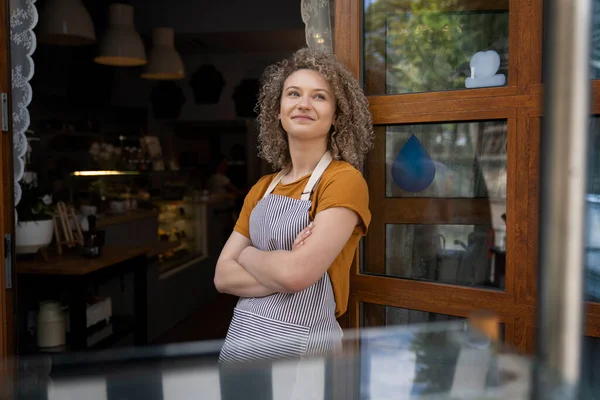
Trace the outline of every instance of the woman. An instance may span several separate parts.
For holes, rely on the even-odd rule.
[[[218,195],[226,195],[239,196],[243,194],[242,190],[235,186],[227,175],[229,167],[229,163],[226,157],[219,153],[212,162],[211,171],[211,175],[208,181],[208,188],[211,193]]]
[[[333,55],[302,48],[290,58],[268,68],[265,72],[259,98],[259,141],[260,155],[281,172],[261,178],[250,190],[237,223],[218,260],[214,281],[218,291],[240,296],[220,357],[220,362],[235,362],[319,354],[333,351],[341,346],[341,331],[336,319],[346,311],[349,291],[349,272],[361,236],[366,234],[371,215],[368,208],[368,188],[360,170],[364,155],[370,149],[373,136],[372,123],[367,101],[358,83]]]

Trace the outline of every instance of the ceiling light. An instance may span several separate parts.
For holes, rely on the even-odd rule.
[[[174,31],[170,28],[160,27],[153,30],[153,48],[151,52],[149,62],[141,76],[143,79],[160,80],[180,80],[185,78],[185,71],[183,61],[174,46]]]
[[[86,8],[80,0],[50,0],[45,3],[39,22],[39,29],[37,33],[38,40],[42,43],[66,46],[72,46],[89,45],[96,42],[96,36],[93,22]]]
[[[99,55],[93,60],[100,64],[116,66],[138,66],[145,65],[147,61],[144,45],[140,36],[136,31],[134,27],[134,10],[132,5],[116,3],[110,5],[109,12],[109,26],[100,43]]]

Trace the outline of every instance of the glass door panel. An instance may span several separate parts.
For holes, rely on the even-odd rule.
[[[389,326],[394,325],[405,325],[430,322],[444,322],[458,320],[464,320],[464,318],[455,316],[408,309],[369,303],[360,303],[360,309],[361,327]]]
[[[585,336],[583,342],[583,363],[582,380],[585,386],[589,387],[593,394],[593,398],[600,398],[600,338]]]
[[[588,185],[586,201],[587,209],[587,232],[585,236],[587,242],[585,249],[585,295],[587,301],[600,302],[600,117],[594,115],[590,122],[590,133],[588,147],[589,151],[588,164]]]
[[[375,211],[379,214],[377,222],[386,226],[375,243],[371,237],[367,238],[367,257],[373,257],[374,252],[385,252],[385,256],[363,264],[362,273],[504,290],[506,271],[506,209],[508,166],[507,148],[508,140],[508,120],[502,120],[386,125],[381,127],[380,137],[385,140],[385,165],[370,176],[374,183],[371,198],[383,206]],[[377,234],[380,230],[373,230],[371,235]]]
[[[449,198],[478,198],[505,199],[507,179],[507,120],[502,120],[491,121],[436,123],[404,125],[387,125],[386,130],[386,197],[426,197]]]
[[[508,78],[509,45],[509,0],[488,1],[474,0],[398,0],[394,1],[380,0],[363,0],[363,41],[364,87],[367,95],[385,95],[454,90],[469,88],[505,86]]]
[[[386,224],[386,275],[390,276],[460,285],[504,289],[505,283],[505,245],[494,246],[495,232],[492,225],[450,225]],[[504,232],[500,232],[499,236],[504,237]]]

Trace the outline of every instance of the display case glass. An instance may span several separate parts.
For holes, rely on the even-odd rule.
[[[158,211],[158,235],[162,245],[167,244],[168,250],[158,255],[158,261],[161,266],[161,271],[166,272],[179,267],[184,263],[200,261],[208,256],[207,228],[207,202],[187,198],[182,200],[159,200],[152,203]]]
[[[148,243],[140,243],[152,247],[152,260],[159,263],[161,273],[168,273],[199,262],[208,256],[208,247],[206,229],[210,203],[199,191],[190,189],[189,178],[185,173],[103,170],[101,171],[81,171],[72,173],[70,178],[69,199],[79,213],[83,220],[88,213],[95,213],[98,217],[98,223],[104,228],[128,222],[128,227],[122,227],[132,233],[137,229],[142,229],[142,225],[136,225],[136,220],[150,217],[156,220],[154,224],[145,224],[143,229],[157,228],[155,234],[151,235],[147,232],[142,232]]]
[[[475,330],[468,321],[447,321],[442,323],[432,323],[382,328],[370,328],[345,332],[343,350],[334,356],[316,356],[226,365],[217,363],[221,341],[196,342],[146,348],[134,348],[99,354],[77,355],[49,355],[44,358],[20,360],[21,374],[16,398],[38,398],[56,399],[73,397],[91,399],[123,398],[136,399],[183,399],[200,397],[208,399],[255,399],[266,400],[287,398],[433,399],[529,399],[532,392],[532,372],[539,371],[542,384],[535,389],[542,392],[541,398],[567,398],[564,391],[574,389],[559,378],[556,373],[538,362],[489,339]],[[580,387],[581,399],[594,399],[589,387]],[[272,346],[285,346],[285,336]]]

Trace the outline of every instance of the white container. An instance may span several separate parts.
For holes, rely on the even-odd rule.
[[[27,254],[36,253],[41,248],[48,246],[52,240],[54,232],[54,222],[51,218],[50,220],[17,222],[15,229],[15,245],[17,254]]]
[[[63,308],[59,302],[51,301],[44,301],[40,303],[40,308],[38,313],[36,326],[37,328],[37,343],[38,347],[43,348],[62,346],[66,344],[66,326]]]

